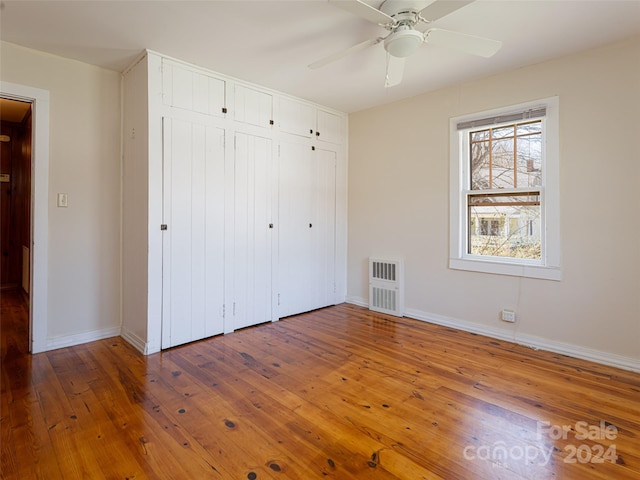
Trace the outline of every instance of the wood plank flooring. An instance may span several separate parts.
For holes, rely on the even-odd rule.
[[[640,479],[640,375],[418,321],[375,314],[352,304],[332,307],[183,346],[144,357],[119,337],[35,355],[27,354],[27,312],[18,295],[2,291],[1,440],[2,479],[311,479],[315,478],[356,479]]]

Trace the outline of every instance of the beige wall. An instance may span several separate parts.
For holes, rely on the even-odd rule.
[[[120,78],[118,73],[2,42],[1,47],[1,64],[0,78],[4,81],[49,91],[50,107],[49,195],[47,340],[92,332],[97,335],[120,327]],[[57,208],[56,196],[60,191],[68,194],[69,208]]]
[[[349,182],[349,236],[348,297],[355,302],[367,302],[367,257],[373,255],[405,258],[406,309],[415,316],[497,332],[504,338],[538,338],[543,342],[624,357],[639,366],[640,354],[640,150],[640,37],[602,48],[486,78],[350,115]],[[560,100],[561,245],[563,280],[559,282],[449,270],[449,117],[555,96]],[[515,308],[518,320],[514,325],[498,320],[502,308]]]

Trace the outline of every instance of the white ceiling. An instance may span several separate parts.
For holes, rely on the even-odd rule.
[[[24,1],[4,0],[0,5],[0,38],[5,41],[112,69],[122,71],[146,48],[235,77],[347,112],[352,112],[405,98],[453,84],[569,54],[640,34],[640,0],[479,0],[435,22],[432,26],[502,40],[503,48],[488,60],[425,44],[408,60],[402,85],[384,89],[385,52],[380,44],[316,70],[307,69],[309,63],[368,39],[384,34],[385,30],[323,0],[145,1]],[[366,0],[378,8],[382,0]]]

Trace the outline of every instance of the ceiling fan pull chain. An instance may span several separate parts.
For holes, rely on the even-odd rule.
[[[390,83],[389,80],[389,67],[390,59],[390,55],[387,51],[386,55],[386,59],[385,76],[385,88],[388,88]]]

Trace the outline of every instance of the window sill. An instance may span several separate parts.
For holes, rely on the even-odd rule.
[[[487,260],[474,260],[458,258],[451,258],[449,264],[449,268],[457,270],[461,270],[493,274],[514,276],[559,281],[562,279],[561,269],[557,267],[505,263]]]

